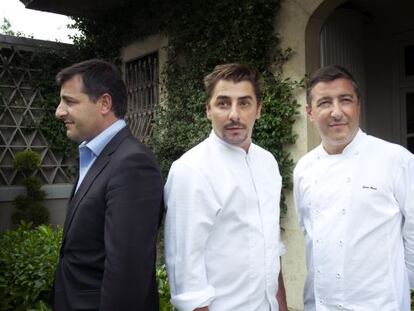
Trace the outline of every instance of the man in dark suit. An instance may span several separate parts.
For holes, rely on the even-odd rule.
[[[126,88],[118,69],[111,64],[100,60],[89,60],[66,68],[59,72],[56,79],[60,89],[60,102],[56,110],[56,117],[64,121],[69,139],[79,142],[80,162],[80,173],[69,201],[54,289],[54,310],[60,311],[73,310],[132,310],[147,311],[158,310],[158,297],[155,276],[156,243],[157,233],[162,212],[162,178],[157,164],[151,152],[134,138],[123,119],[126,112],[127,100]]]

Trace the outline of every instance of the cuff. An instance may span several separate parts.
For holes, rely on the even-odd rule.
[[[283,242],[281,240],[279,243],[279,257],[283,256],[286,252],[286,248]]]
[[[172,296],[171,301],[175,308],[176,308],[180,311],[192,311],[197,308],[202,307],[208,306],[214,298],[215,294],[215,290],[212,286],[208,286],[208,287],[201,291],[190,292],[186,292],[181,294]]]

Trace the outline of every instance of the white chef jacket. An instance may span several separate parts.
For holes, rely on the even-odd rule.
[[[280,239],[279,214],[279,205],[281,186],[281,178],[276,160],[270,153],[252,143],[247,154],[242,148],[230,145],[219,138],[212,132],[208,138],[175,161],[170,170],[164,193],[167,211],[165,226],[165,254],[173,305],[180,311],[191,311],[196,308],[209,305],[209,311],[260,311],[279,310],[276,297],[280,267],[279,258],[284,252],[284,247]]]
[[[321,145],[303,157],[298,163],[294,172],[294,192],[300,225],[305,232],[308,274],[304,295],[305,310],[401,311],[410,310],[410,289],[414,284],[414,156],[402,147],[365,134],[360,129],[355,138],[344,150],[342,154],[328,155]]]

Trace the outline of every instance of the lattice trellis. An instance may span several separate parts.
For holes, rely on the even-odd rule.
[[[148,55],[127,63],[125,67],[125,74],[128,93],[128,109],[126,119],[134,135],[142,141],[147,142],[151,135],[154,116],[156,107],[159,102],[159,93],[158,89],[159,81],[158,58],[158,53],[155,53]]]
[[[12,185],[19,182],[19,176],[13,168],[13,160],[17,152],[29,149],[39,153],[41,157],[41,167],[35,173],[45,184],[68,183],[72,182],[71,169],[75,160],[67,158],[63,155],[54,154],[50,149],[43,135],[35,126],[40,120],[44,113],[41,104],[43,99],[42,95],[35,85],[34,81],[41,68],[30,68],[34,55],[33,51],[21,49],[17,46],[1,44],[0,49],[0,186]]]

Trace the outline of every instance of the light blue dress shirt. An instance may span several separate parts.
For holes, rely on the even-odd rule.
[[[77,191],[88,171],[97,158],[105,147],[116,134],[122,129],[126,126],[126,122],[121,119],[115,122],[110,126],[103,131],[98,135],[88,142],[84,141],[79,145],[80,165],[79,179],[76,187],[76,191]]]

